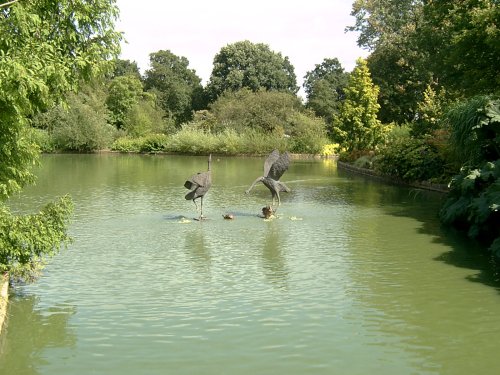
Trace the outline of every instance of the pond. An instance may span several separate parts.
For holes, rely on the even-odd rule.
[[[32,285],[19,286],[12,291],[7,328],[0,343],[0,374],[60,375],[195,374],[497,374],[500,369],[498,358],[498,328],[500,324],[500,303],[499,286],[488,262],[466,238],[442,228],[436,216],[443,194],[390,185],[337,169],[333,160],[294,159],[282,179],[293,191],[283,194],[277,218],[267,221],[257,216],[272,196],[261,183],[248,196],[243,193],[262,172],[264,158],[212,157],[213,185],[204,201],[205,221],[191,220],[198,215],[193,202],[185,200],[184,180],[195,172],[206,170],[207,157],[99,154],[95,155],[44,155],[36,186],[27,188],[11,205],[21,212],[34,210],[55,197],[70,193],[75,203],[75,214],[69,231],[74,242],[50,261],[41,278]],[[223,220],[225,213],[234,213],[235,220]]]

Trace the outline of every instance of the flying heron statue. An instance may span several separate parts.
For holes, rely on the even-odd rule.
[[[272,204],[268,208],[271,213],[277,209],[273,209],[276,199],[279,207],[281,205],[280,192],[289,192],[291,191],[284,183],[279,180],[284,173],[288,169],[290,161],[289,153],[287,152],[280,154],[278,150],[273,150],[264,162],[264,172],[263,176],[257,178],[246,192],[246,195],[250,193],[256,183],[261,182],[269,189],[272,195]]]
[[[203,198],[210,188],[212,184],[211,171],[211,153],[208,158],[208,167],[207,171],[203,172],[199,172],[191,176],[184,184],[185,187],[191,191],[185,195],[185,200],[192,200],[194,203],[197,211],[198,211],[198,207],[196,203],[196,199],[200,199],[200,213],[199,220],[204,219],[203,212]]]

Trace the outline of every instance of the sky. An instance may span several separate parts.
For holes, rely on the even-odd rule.
[[[204,85],[208,82],[213,66],[213,60],[223,47],[236,42],[247,40],[253,43],[263,43],[269,46],[270,50],[288,58],[294,67],[298,85],[302,86],[303,78],[307,72],[312,70],[326,58],[337,58],[346,72],[354,69],[356,58],[368,56],[367,52],[356,45],[357,34],[353,32],[345,32],[345,28],[354,24],[354,19],[350,14],[353,0],[290,0],[286,1],[270,0],[255,0],[242,2],[235,0],[186,0],[176,1],[154,0],[116,0],[120,11],[120,17],[116,24],[116,29],[124,33],[121,58],[127,60],[135,61],[143,73],[149,66],[149,54],[161,50],[169,50],[175,55],[187,58],[189,62],[189,68],[195,70]]]

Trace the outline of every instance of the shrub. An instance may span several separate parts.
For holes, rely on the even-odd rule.
[[[102,113],[97,112],[90,106],[84,103],[76,102],[72,102],[70,111],[67,112],[66,121],[58,124],[54,126],[53,137],[54,143],[56,147],[64,150],[82,151],[86,152],[105,149],[110,145],[114,137],[115,132],[115,128],[107,123],[106,118]]]
[[[141,147],[142,139],[143,138],[137,138],[121,137],[114,141],[114,142],[111,146],[111,150],[121,152],[139,152]]]
[[[175,128],[175,124],[173,120],[169,119],[164,119],[164,114],[162,110],[155,107],[154,103],[147,101],[141,101],[141,102],[132,106],[126,113],[126,115],[123,120],[123,127],[129,136],[134,137],[139,137],[151,134],[168,133],[172,133]]]
[[[485,161],[491,161],[500,158],[500,99],[489,96],[477,96],[463,102],[457,104],[446,114],[446,121],[450,129],[450,142],[455,154],[455,158],[462,164],[466,164],[472,167],[476,167]]]
[[[325,144],[322,149],[321,154],[323,156],[327,156],[325,157],[336,155],[340,153],[342,149],[340,145],[341,144],[335,143],[333,144]]]
[[[170,138],[169,145],[170,150],[174,152],[194,154],[204,154],[208,152],[214,152],[214,145],[217,143],[216,136],[207,131],[199,130],[184,125],[181,129]]]
[[[89,87],[85,87],[80,93],[76,94],[72,93],[68,95],[68,109],[58,106],[55,107],[45,114],[44,119],[54,144],[56,148],[64,150],[81,151],[85,152],[105,149],[112,143],[117,133],[116,129],[111,125],[108,124],[109,112],[104,104],[103,95],[99,90]]]
[[[302,113],[295,113],[290,119],[287,128],[290,138],[290,151],[298,153],[319,154],[323,149],[323,148],[328,142],[326,130],[326,124],[322,118],[312,117]]]
[[[385,146],[380,149],[380,156],[374,164],[374,168],[384,174],[401,178],[406,181],[424,181],[433,178],[440,178],[444,172],[444,162],[435,148],[424,139],[412,138],[402,138],[392,143]]]
[[[163,134],[150,134],[150,135],[143,137],[140,143],[139,151],[142,152],[153,153],[157,152],[168,151],[168,137]]]
[[[253,92],[247,89],[242,89],[236,92],[228,92],[219,98],[216,102],[211,105],[211,110],[217,120],[219,132],[228,127],[235,129],[239,133],[251,129],[266,133],[274,133],[283,134],[286,130],[287,124],[290,117],[295,113],[303,110],[303,106],[299,99],[293,94],[283,92],[262,90],[257,92]]]
[[[498,224],[500,221],[500,159],[493,162],[487,162],[477,169],[462,169],[461,173],[453,178],[450,184],[450,192],[447,199],[440,212],[440,217],[443,223],[452,225],[460,229],[467,231],[469,237],[480,240],[486,243],[490,246],[490,250],[500,259],[500,227]]]

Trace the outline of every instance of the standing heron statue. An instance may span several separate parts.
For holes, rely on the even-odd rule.
[[[193,175],[184,183],[184,187],[191,191],[185,195],[185,200],[192,200],[194,203],[197,211],[198,211],[198,207],[196,203],[196,199],[200,198],[200,213],[199,220],[204,220],[203,211],[203,198],[210,188],[212,184],[211,171],[211,153],[208,158],[208,167],[207,171],[203,172],[199,172]]]
[[[278,150],[273,150],[264,162],[264,174],[256,179],[245,193],[248,195],[256,183],[261,182],[269,189],[272,195],[272,206],[267,207],[272,214],[275,203],[276,198],[280,207],[281,203],[279,192],[289,192],[291,191],[284,183],[279,180],[284,173],[288,168],[290,162],[289,153],[287,152],[280,154]]]

